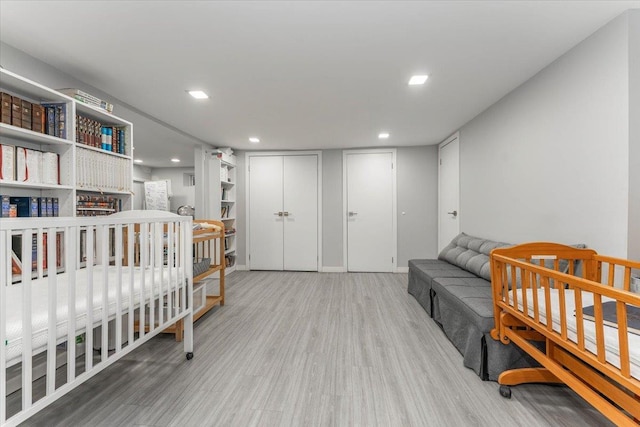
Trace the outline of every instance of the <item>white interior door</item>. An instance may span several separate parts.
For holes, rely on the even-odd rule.
[[[441,251],[460,232],[459,219],[459,139],[457,134],[441,144],[439,148],[439,216],[438,251]]]
[[[394,219],[395,199],[394,158],[393,152],[351,153],[347,152],[345,161],[346,167],[346,202],[347,218],[346,222],[347,246],[347,269],[351,272],[392,272],[394,267],[395,245],[395,223]]]
[[[283,177],[282,156],[251,156],[249,160],[249,198],[250,202],[249,223],[250,247],[250,268],[257,270],[283,270],[283,235],[284,217],[282,213],[283,189]]]
[[[295,155],[293,156],[284,156],[283,164],[284,168],[283,178],[284,242],[284,270],[311,271],[318,271],[318,155]]]

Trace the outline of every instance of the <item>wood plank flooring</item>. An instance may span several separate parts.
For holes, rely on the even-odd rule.
[[[497,383],[484,381],[462,365],[462,357],[407,291],[407,274],[367,273],[236,272],[228,277],[226,305],[215,309],[197,322],[195,332],[195,359],[185,360],[181,345],[167,335],[156,338],[24,423],[30,426],[451,426],[596,426],[611,425],[600,414],[565,387],[537,385],[515,386],[511,401],[499,396]]]

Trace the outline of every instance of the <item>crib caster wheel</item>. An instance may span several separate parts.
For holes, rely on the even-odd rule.
[[[500,395],[505,398],[510,399],[512,394],[511,389],[509,386],[504,385],[500,385],[499,390]]]
[[[186,359],[189,360],[193,359],[194,355],[194,353],[192,352],[187,352],[186,355]]]

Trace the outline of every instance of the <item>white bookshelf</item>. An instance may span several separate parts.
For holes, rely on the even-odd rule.
[[[129,122],[100,109],[83,103],[36,82],[4,69],[0,69],[0,92],[18,97],[33,104],[52,103],[64,104],[66,110],[64,124],[66,132],[65,139],[0,122],[0,144],[40,151],[57,153],[59,157],[59,173],[60,179],[58,185],[35,182],[19,182],[14,179],[0,179],[0,195],[12,197],[24,196],[57,198],[59,205],[59,216],[76,216],[77,196],[83,195],[110,196],[117,200],[122,210],[132,209],[133,165],[132,151],[133,147],[133,125]],[[124,130],[126,144],[124,154],[121,154],[82,144],[76,142],[77,114],[93,119],[105,126],[113,126]],[[81,207],[78,212],[91,212],[91,208]],[[82,175],[90,172],[90,181]],[[93,164],[84,163],[90,157]],[[102,206],[95,211],[105,211]]]
[[[225,271],[227,275],[236,270],[236,257],[237,239],[235,230],[237,225],[236,220],[237,211],[236,200],[236,180],[237,176],[235,155],[218,154],[218,175],[214,173],[214,177],[219,176],[219,196],[218,194],[220,218],[225,225],[226,236],[225,237],[225,256],[229,262]]]

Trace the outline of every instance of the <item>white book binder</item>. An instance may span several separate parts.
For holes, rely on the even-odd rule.
[[[56,153],[47,152],[42,154],[42,182],[46,184],[52,184],[56,185],[59,184],[59,155]]]
[[[0,144],[0,181],[15,181],[16,178],[15,173],[15,147],[11,145],[4,144]]]

